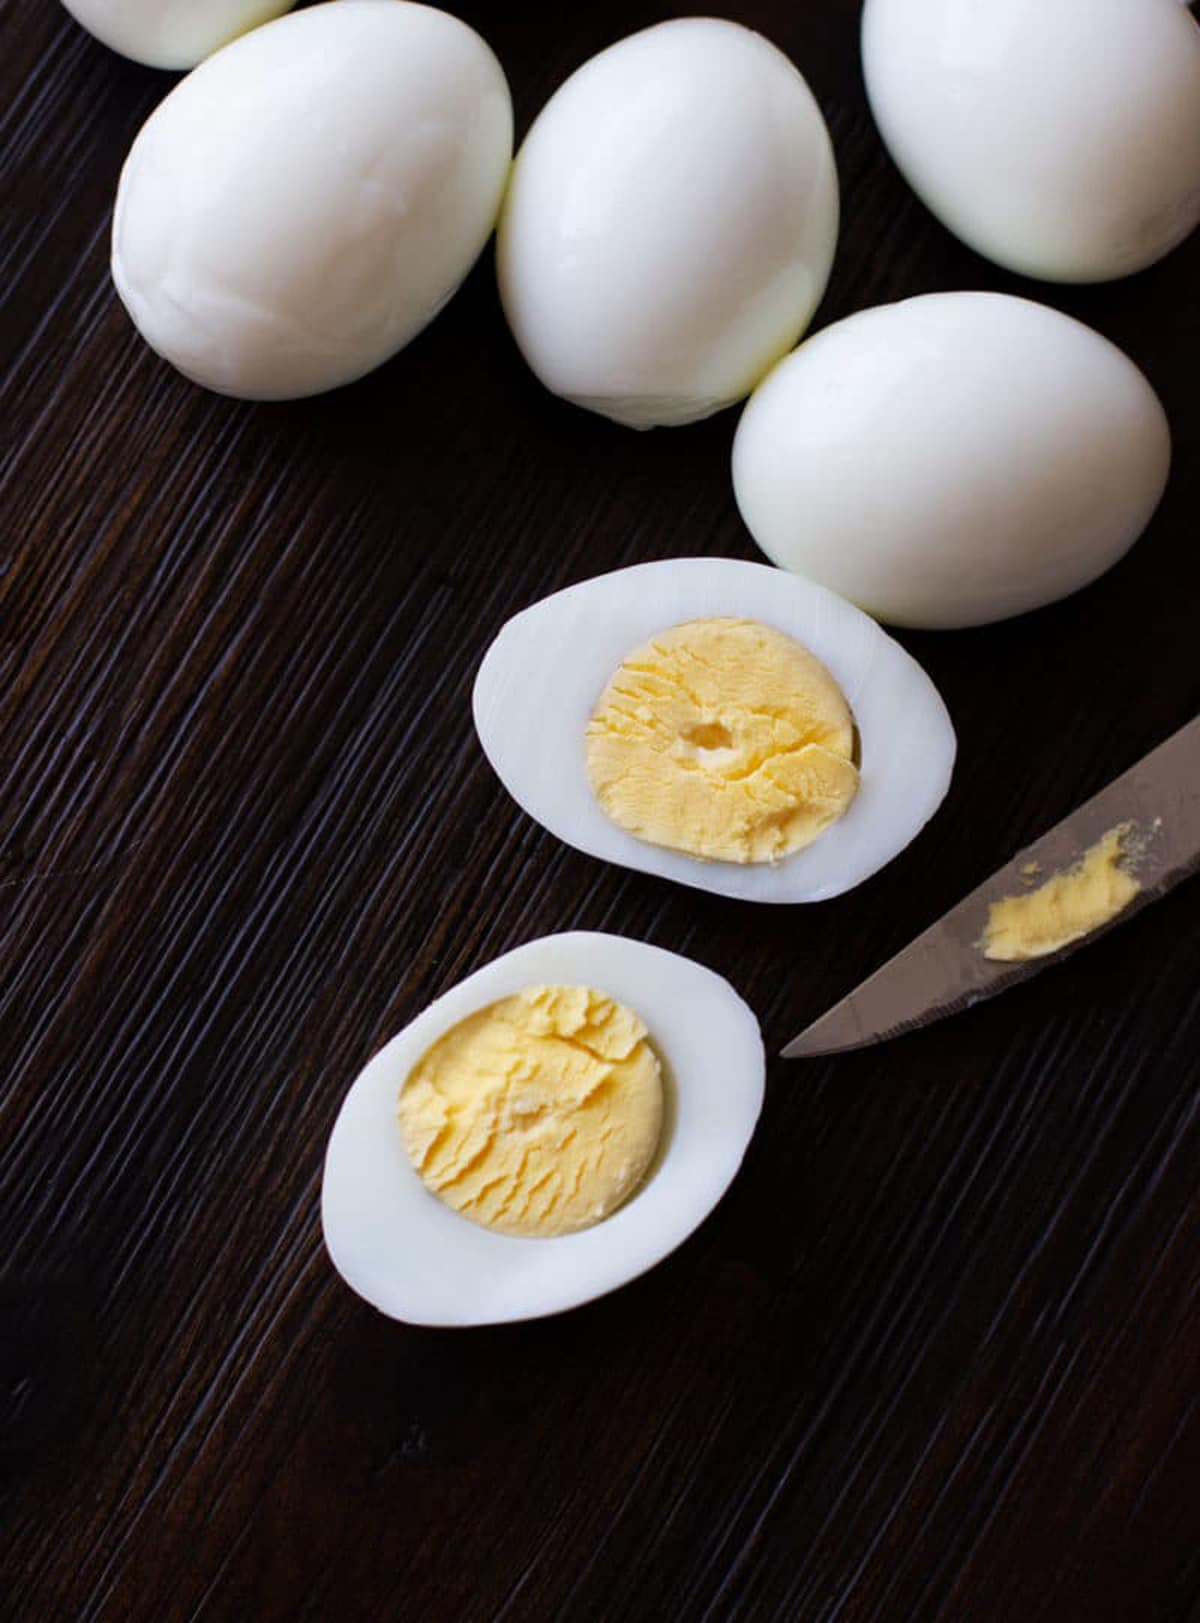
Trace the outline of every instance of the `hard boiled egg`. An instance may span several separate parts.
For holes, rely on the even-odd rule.
[[[892,156],[914,189],[949,229],[986,257],[1027,275],[1065,282],[1090,282],[1127,275],[1155,262],[1200,223],[1200,28],[1179,0],[892,0],[867,0],[862,21],[863,66],[872,109]]]
[[[626,1283],[670,1254],[712,1211],[737,1172],[762,1107],[765,1055],[756,1019],[725,980],[681,956],[622,937],[580,932],[537,939],[495,960],[439,997],[377,1054],[351,1088],[337,1117],[325,1160],[321,1210],[326,1244],[336,1268],[356,1292],[389,1316],[421,1325],[463,1326],[534,1318],[578,1305]],[[639,1015],[664,1083],[665,1110],[654,1160],[619,1207],[582,1230],[540,1238],[488,1228],[429,1190],[407,1149],[398,1116],[410,1076],[445,1039],[505,999],[548,985],[592,990]],[[537,1142],[542,1127],[537,1107],[511,1121],[483,1100],[495,1137],[513,1134],[524,1147]],[[549,1157],[538,1181],[550,1186],[569,1160],[544,1141],[538,1152]],[[561,1063],[569,1068],[577,1056],[572,1043],[561,1045]]]
[[[575,403],[637,428],[691,422],[744,397],[771,363],[791,347],[809,323],[829,277],[837,236],[838,198],[834,157],[822,116],[803,78],[787,58],[764,38],[739,25],[713,18],[689,18],[661,24],[629,37],[593,58],[567,80],[539,115],[519,151],[498,231],[497,264],[503,308],[525,358],[547,388]]]
[[[761,548],[777,563],[821,582],[885,621],[913,627],[950,628],[998,620],[1046,604],[1087,584],[1117,561],[1144,530],[1163,492],[1170,463],[1170,435],[1164,412],[1146,378],[1120,350],[1087,327],[1043,305],[993,293],[964,292],[923,296],[856,314],[822,331],[781,362],[747,404],[732,447],[734,489],[742,516]]]
[[[171,69],[189,68],[237,36],[289,10],[296,0],[64,0],[65,8],[101,42],[125,56],[150,66]]]
[[[488,758],[512,797],[551,833],[590,855],[726,896],[775,903],[815,901],[839,894],[866,879],[905,848],[937,808],[948,789],[955,752],[955,735],[940,696],[921,668],[867,616],[817,585],[766,566],[729,559],[695,558],[640,564],[562,590],[516,615],[499,633],[481,664],[474,690],[475,725]]]
[[[112,271],[117,290],[145,340],[189,377],[217,391],[247,398],[276,399],[313,394],[351,381],[385,361],[433,319],[471,268],[493,227],[511,156],[511,104],[503,72],[487,45],[467,26],[442,11],[398,0],[335,0],[271,22],[217,53],[175,88],[138,134],[121,176],[113,228]]]

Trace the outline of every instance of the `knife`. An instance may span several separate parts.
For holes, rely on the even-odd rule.
[[[1200,715],[1019,854],[785,1047],[783,1058],[815,1057],[868,1046],[974,1005],[1060,960],[1200,869]],[[1125,865],[1139,883],[1139,892],[1111,920],[1050,954],[1014,962],[997,962],[984,955],[983,940],[992,903],[1029,892],[1041,882],[1077,864],[1098,841],[1121,825],[1130,825],[1123,848],[1131,854]]]

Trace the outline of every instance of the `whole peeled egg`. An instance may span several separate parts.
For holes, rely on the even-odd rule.
[[[734,436],[733,475],[737,504],[755,540],[774,562],[826,585],[886,622],[931,629],[971,626],[1010,617],[1056,600],[1086,585],[1118,561],[1146,527],[1163,493],[1170,465],[1170,433],[1164,412],[1146,377],[1120,349],[1084,325],[1043,305],[997,293],[960,292],[926,295],[857,313],[823,330],[780,363],[748,402]]]
[[[118,293],[146,342],[188,377],[216,391],[245,398],[278,399],[310,395],[350,382],[384,362],[429,323],[456,290],[483,248],[495,221],[511,157],[513,115],[505,76],[493,53],[473,30],[445,12],[400,0],[335,0],[276,20],[228,45],[174,88],[138,134],[121,175],[113,226],[112,273]]]
[[[1200,223],[1200,27],[1177,0],[915,0],[867,0],[862,21],[863,67],[872,110],[891,155],[915,191],[950,230],[985,257],[1028,276],[1064,282],[1094,282],[1131,274],[1161,258]]]
[[[587,62],[562,85],[537,118],[519,151],[498,229],[497,268],[505,314],[526,360],[548,389],[578,405],[638,428],[691,422],[741,399],[806,328],[822,296],[831,269],[839,221],[836,165],[824,121],[805,80],[785,55],[750,29],[718,18],[684,18],[629,36]]]
[[[183,69],[191,67],[239,35],[289,10],[296,0],[154,0],[63,0],[64,5],[80,24],[105,45],[136,62],[165,69]]]

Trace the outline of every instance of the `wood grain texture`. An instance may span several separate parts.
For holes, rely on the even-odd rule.
[[[907,854],[852,896],[808,909],[755,910],[600,866],[543,836],[503,796],[474,743],[467,698],[481,650],[508,614],[548,589],[630,561],[694,551],[755,556],[734,509],[727,466],[734,413],[689,430],[636,436],[561,406],[525,373],[505,332],[486,262],[436,325],[396,361],[348,392],[293,406],[247,407],[190,388],[140,345],[110,291],[105,260],[111,200],[124,150],[169,79],[120,61],[84,36],[51,0],[3,5],[4,532],[0,536],[0,1513],[0,1608],[29,1621],[783,1619],[811,1623],[1180,1623],[1200,1617],[1200,886],[1186,887],[1025,989],[886,1049],[771,1072],[765,1120],[734,1191],[683,1250],[626,1291],[552,1322],[455,1334],[386,1323],[341,1286],[322,1251],[316,1202],[323,1146],[345,1087],[371,1052],[431,997],[496,953],[547,929],[612,928],[688,953],[728,976],[756,1007],[773,1050],[1004,859],[1198,710],[1200,238],[1132,282],[1085,290],[1035,289],[954,244],[899,182],[873,130],[858,77],[854,0],[747,0],[727,12],[763,29],[802,64],[832,125],[844,187],[845,235],[821,322],[902,294],[968,285],[1025,291],[1081,316],[1129,350],[1161,391],[1177,437],[1173,484],[1149,535],[1109,577],[1069,602],[986,632],[904,638],[944,690],[961,735],[961,763],[947,807]],[[620,3],[561,10],[551,31],[533,5],[459,7],[491,40],[510,74],[522,127],[570,68],[625,31],[690,8]]]

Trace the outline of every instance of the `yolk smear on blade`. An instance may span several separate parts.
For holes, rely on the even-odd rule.
[[[987,959],[1013,963],[1046,955],[1083,938],[1115,918],[1140,891],[1140,885],[1123,864],[1128,855],[1127,844],[1132,826],[1126,822],[1108,831],[1073,867],[1056,874],[1035,890],[1002,899],[991,906],[982,948]]]
[[[398,1116],[407,1153],[426,1186],[447,1205],[485,1227],[516,1235],[547,1237],[587,1228],[620,1208],[644,1179],[658,1148],[665,1114],[662,1070],[642,1021],[630,1009],[595,989],[579,986],[534,986],[497,1002],[462,1020],[433,1044],[407,1076],[399,1095]]]
[[[624,659],[600,697],[585,733],[588,780],[600,806],[614,822],[642,840],[702,859],[746,864],[775,862],[810,844],[848,809],[858,789],[853,715],[837,683],[817,658],[785,633],[756,622],[728,617],[687,622],[664,631]]]

